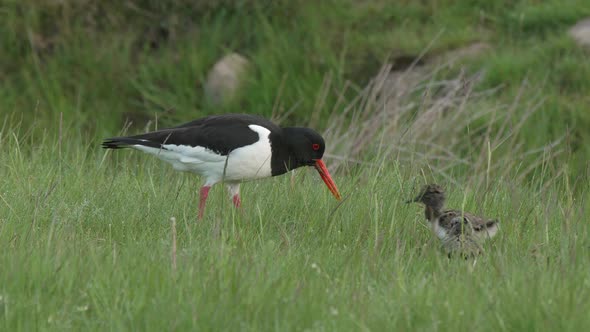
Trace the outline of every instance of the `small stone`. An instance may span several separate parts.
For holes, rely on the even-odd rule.
[[[570,36],[581,46],[586,47],[590,47],[590,18],[587,18],[580,21],[573,26],[569,31]]]
[[[86,304],[81,306],[76,306],[76,311],[81,312],[83,312],[88,311],[89,307],[89,306],[90,305]]]
[[[340,313],[339,312],[336,308],[332,307],[330,307],[330,311],[331,315],[336,316]]]
[[[206,82],[204,86],[205,97],[207,101],[213,105],[218,106],[224,105],[232,100],[242,85],[244,76],[249,66],[249,61],[244,57],[236,53],[232,53],[225,56],[215,63],[215,64],[208,74]]]

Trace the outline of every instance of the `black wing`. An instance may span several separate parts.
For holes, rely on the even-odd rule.
[[[255,143],[259,139],[258,134],[250,129],[249,125],[258,125],[266,128],[273,132],[278,133],[282,129],[270,121],[258,116],[242,114],[227,114],[225,115],[210,116],[192,121],[178,126],[138,135],[123,137],[108,138],[102,143],[103,148],[110,148],[114,149],[126,147],[130,145],[142,145],[157,148],[163,148],[162,145],[167,144],[194,146],[201,146],[211,150],[222,155],[226,155],[233,150],[237,148]]]

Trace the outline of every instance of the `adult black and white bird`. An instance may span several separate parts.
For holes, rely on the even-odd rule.
[[[481,250],[480,243],[487,239],[494,237],[497,233],[498,229],[498,221],[474,215],[468,212],[457,210],[443,210],[444,205],[446,198],[444,190],[441,186],[434,184],[428,184],[423,187],[418,195],[413,199],[406,201],[406,203],[418,202],[425,204],[425,218],[430,222],[431,228],[438,238],[442,241],[444,249],[450,254],[454,252],[459,252],[464,255],[471,255],[478,254]]]
[[[280,175],[302,166],[314,166],[333,195],[340,200],[341,196],[322,159],[325,148],[325,142],[321,135],[312,129],[300,127],[281,127],[262,117],[244,114],[226,114],[205,117],[174,127],[132,136],[107,138],[102,144],[103,148],[114,149],[130,147],[155,156],[171,164],[175,170],[192,172],[204,176],[204,183],[200,189],[199,220],[203,217],[205,205],[210,188],[215,184],[224,181],[237,208],[241,205],[239,190],[241,182]]]

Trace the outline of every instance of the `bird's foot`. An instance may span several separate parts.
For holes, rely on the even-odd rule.
[[[211,187],[209,186],[202,186],[200,190],[199,213],[198,211],[198,220],[202,220],[203,218],[205,208],[205,204],[208,196],[209,191]]]
[[[240,208],[241,206],[241,200],[239,194],[235,194],[237,195],[234,195],[232,199],[233,203],[236,208]]]

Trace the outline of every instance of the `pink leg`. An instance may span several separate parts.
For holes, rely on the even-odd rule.
[[[240,208],[241,204],[241,200],[239,194],[235,194],[232,199],[233,201],[233,203],[236,208]]]
[[[227,188],[232,199],[233,203],[236,208],[240,208],[241,204],[240,193],[239,195],[240,184],[238,183],[227,183]]]
[[[200,190],[199,212],[198,217],[199,220],[202,220],[204,213],[205,205],[208,195],[211,186],[202,186]]]

